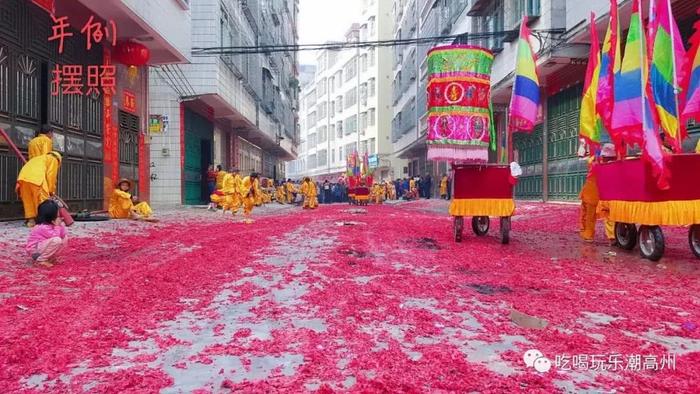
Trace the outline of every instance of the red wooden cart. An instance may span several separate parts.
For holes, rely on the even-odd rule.
[[[514,179],[511,175],[511,171],[509,165],[483,164],[460,164],[452,166],[454,177],[453,183],[454,187],[453,196],[449,209],[450,215],[454,217],[454,236],[456,242],[461,242],[464,225],[464,217],[472,216],[472,230],[478,236],[483,236],[488,233],[490,225],[490,217],[500,217],[501,243],[508,244],[510,239],[511,219],[515,209],[515,204],[513,198]]]
[[[615,238],[620,247],[631,251],[639,240],[641,257],[657,262],[663,256],[665,249],[665,241],[661,226],[689,226],[688,238],[690,249],[700,259],[700,185],[697,178],[700,173],[700,154],[677,154],[669,156],[666,164],[671,172],[670,186],[669,190],[658,190],[650,164],[639,158],[633,158],[601,164],[594,167],[594,172],[598,184],[600,199],[609,220],[615,222]]]

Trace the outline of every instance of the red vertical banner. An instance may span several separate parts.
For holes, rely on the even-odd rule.
[[[112,90],[108,89],[104,91],[103,102],[104,115],[103,134],[103,147],[104,159],[103,163],[104,167],[104,206],[108,206],[112,191],[119,176],[118,160],[118,133],[114,124],[114,119],[113,94]],[[109,50],[105,48],[103,57],[105,65],[111,65],[111,54]]]

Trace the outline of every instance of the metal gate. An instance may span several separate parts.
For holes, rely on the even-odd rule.
[[[578,144],[580,108],[582,93],[582,85],[576,85],[548,98],[548,139],[547,144],[548,166],[548,198],[554,200],[576,200],[586,177],[587,171],[586,163],[578,159],[577,154]]]
[[[100,45],[95,47],[87,53],[84,39],[78,31],[72,30],[73,36],[64,42],[64,51],[59,58],[56,41],[49,42],[47,38],[51,35],[52,18],[43,10],[27,0],[1,0],[0,5],[0,127],[6,130],[15,144],[26,152],[27,145],[42,123],[49,123],[55,128],[54,149],[64,154],[64,161],[59,175],[58,192],[75,209],[100,209],[103,203],[102,134],[102,97],[98,95],[51,96],[52,70],[55,64],[102,64]],[[18,218],[22,216],[21,205],[14,192],[16,177],[21,166],[4,141],[0,141],[0,219]]]
[[[139,156],[138,145],[140,129],[140,118],[124,111],[119,111],[118,115],[119,153],[119,177],[128,179],[132,181],[131,193],[138,196],[139,170],[138,172]]]
[[[213,124],[201,116],[189,110],[185,110],[185,147],[184,170],[184,204],[197,205],[207,202],[204,198],[205,183],[203,175],[212,159]]]
[[[547,181],[548,199],[555,200],[576,200],[587,173],[586,163],[577,159],[580,102],[582,94],[582,86],[578,85],[551,96],[547,100],[547,123],[548,129],[546,145],[547,155]],[[545,142],[543,138],[543,125],[538,125],[532,134],[515,133],[513,138],[515,147],[518,151],[518,158],[523,170],[523,174],[516,187],[516,197],[523,199],[543,199],[543,157]]]

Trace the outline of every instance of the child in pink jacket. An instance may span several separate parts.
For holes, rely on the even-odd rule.
[[[56,262],[62,251],[67,246],[67,236],[66,229],[61,219],[58,215],[59,211],[58,205],[53,200],[46,200],[39,205],[36,225],[32,230],[29,236],[25,247],[33,262],[46,267],[52,267]]]

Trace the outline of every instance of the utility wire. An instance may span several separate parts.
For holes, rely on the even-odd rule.
[[[240,46],[196,47],[192,49],[192,56],[199,56],[251,54],[256,54],[282,52],[292,52],[326,50],[338,50],[362,48],[392,47],[408,45],[430,44],[438,42],[450,41],[467,39],[470,40],[475,40],[487,38],[512,36],[517,37],[518,31],[514,30],[506,30],[504,31],[471,33],[402,39],[353,42],[332,42],[321,44],[272,45]],[[537,36],[559,34],[563,32],[561,29],[546,29],[544,30],[534,30],[533,34]]]

